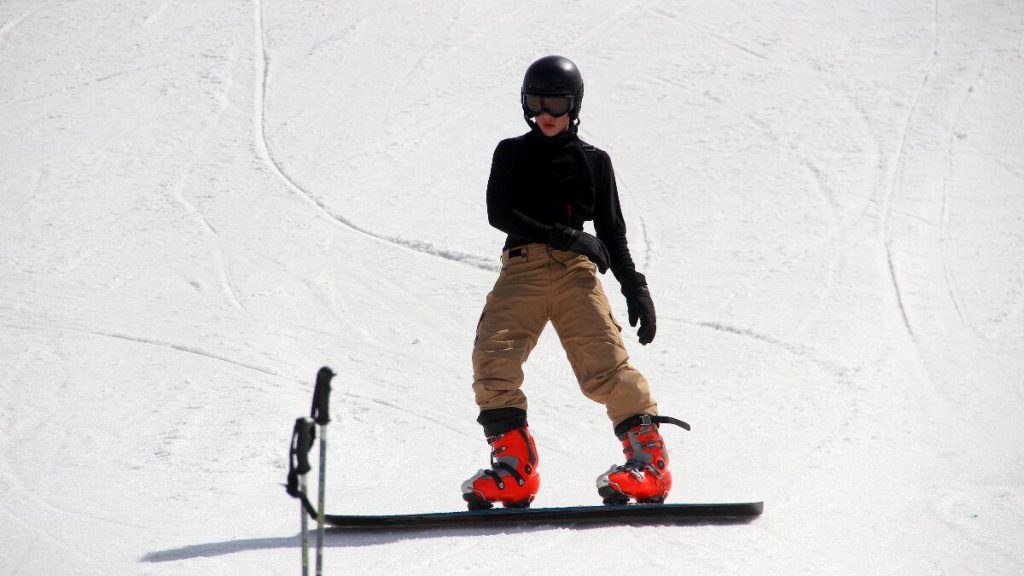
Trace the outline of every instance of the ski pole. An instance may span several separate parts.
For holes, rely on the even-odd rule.
[[[306,475],[311,469],[308,457],[315,434],[314,422],[306,417],[296,419],[290,444],[288,481],[286,486],[289,494],[299,499],[301,516],[300,523],[302,550],[302,576],[308,576],[309,566],[308,520],[307,513],[311,507],[306,496]]]
[[[330,421],[329,414],[329,397],[331,389],[331,380],[336,374],[328,367],[324,366],[319,370],[317,375],[311,412],[311,418],[319,426],[320,438],[319,473],[318,478],[319,489],[318,494],[317,531],[316,562],[316,576],[322,576],[324,533],[326,461],[326,449],[327,445],[326,432],[327,425]]]

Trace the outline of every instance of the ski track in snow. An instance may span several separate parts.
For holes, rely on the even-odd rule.
[[[1017,170],[1017,169],[1000,158],[991,157],[991,159],[1009,173],[1015,176],[1020,180],[1024,181],[1024,173]]]
[[[803,346],[785,341],[749,328],[736,326],[719,321],[707,321],[666,317],[664,321],[692,326],[739,337],[768,345],[816,367],[828,375],[836,386],[846,388],[851,384],[850,374],[853,370],[820,357],[811,350]],[[819,415],[815,428],[818,434],[813,443],[804,450],[796,460],[806,461],[837,443],[855,423],[861,411],[861,401],[858,395],[853,395],[849,399],[842,416],[832,415],[827,421],[824,414]],[[775,494],[783,500],[793,496],[792,490]]]
[[[343,43],[348,37],[348,36],[362,28],[364,24],[377,15],[379,11],[386,8],[381,4],[377,4],[374,9],[359,18],[354,22],[347,24],[345,28],[338,32],[331,34],[316,42],[308,51],[307,56],[316,56],[322,52],[326,51],[334,45]]]
[[[938,21],[938,0],[934,0],[932,18],[933,40],[925,73],[914,96],[900,134],[892,176],[884,197],[881,224],[886,263],[899,312],[902,322],[920,355],[920,345],[909,318],[903,290],[901,289],[894,256],[892,229],[893,202],[898,198],[902,185],[903,170],[906,160],[908,140],[916,113],[921,103],[921,99],[934,73],[938,55],[939,42]]]
[[[89,330],[84,330],[83,332],[99,336],[118,339],[135,343],[161,347],[166,348],[215,360],[280,378],[291,380],[295,382],[305,384],[305,380],[288,377],[274,370],[235,360],[219,354],[188,345],[174,343],[152,338],[127,335],[118,333]]]
[[[904,301],[903,291],[899,283],[893,253],[890,224],[892,212],[892,204],[901,186],[902,170],[905,159],[908,135],[923,93],[934,71],[938,51],[937,0],[933,7],[933,45],[926,73],[915,95],[901,132],[892,177],[887,185],[884,181],[884,170],[886,163],[882,141],[871,127],[871,115],[850,96],[848,87],[840,81],[842,100],[855,111],[866,133],[871,136],[871,145],[866,149],[874,149],[877,169],[876,190],[883,188],[881,228],[888,274],[895,296],[902,323],[916,346],[917,342]],[[812,177],[816,185],[816,191],[829,208],[834,232],[824,245],[832,245],[837,241],[842,242],[841,249],[850,243],[844,241],[862,218],[866,217],[872,203],[866,202],[859,218],[844,222],[840,215],[840,206],[836,198],[836,192],[828,185],[820,168],[792,142],[779,136],[768,123],[751,114],[746,114],[747,119],[764,131],[769,138],[789,150]],[[835,93],[831,78],[823,74],[819,67],[804,62],[800,66],[821,78],[824,86],[831,94]],[[841,253],[832,259],[829,271],[830,284],[834,277],[837,264],[843,260]],[[783,269],[795,256],[784,260],[771,268],[768,273]],[[664,17],[675,17],[654,11]]]
[[[418,419],[423,420],[442,427],[459,435],[473,440],[478,441],[480,437],[476,429],[471,433],[457,428],[445,422],[439,418],[430,416],[424,414],[424,408],[419,407],[415,410],[404,408],[394,403],[376,398],[359,395],[345,390],[342,394],[348,397],[357,399],[361,401],[375,404],[403,413]]]
[[[63,94],[75,91],[108,81],[117,78],[129,77],[134,75],[164,68],[170,65],[174,61],[163,61],[155,64],[137,67],[101,76],[43,92],[20,99],[6,102],[0,102],[0,109],[8,108],[17,104],[21,104],[41,101],[58,94]]]
[[[877,175],[876,188],[884,188],[886,192],[882,202],[882,232],[886,261],[886,267],[896,299],[902,323],[917,347],[917,343],[904,300],[904,295],[898,280],[893,251],[890,224],[892,212],[892,204],[901,186],[902,170],[905,159],[908,134],[922,95],[934,72],[938,51],[938,0],[933,5],[933,45],[926,73],[916,93],[901,132],[892,180],[887,184],[883,183],[886,158],[882,141],[878,135],[871,127],[871,115],[851,97],[848,86],[839,81],[843,102],[856,112],[866,134],[870,135],[871,143],[866,149],[875,149]],[[749,113],[746,118],[763,130],[768,137],[782,145],[791,152],[812,177],[817,187],[816,191],[829,208],[834,230],[825,245],[833,245],[837,241],[841,242],[840,249],[846,248],[850,243],[845,241],[861,219],[867,215],[872,203],[866,202],[859,218],[843,222],[836,193],[825,180],[822,171],[810,157],[800,152],[794,143],[781,137],[764,121]],[[801,67],[821,78],[824,86],[831,94],[835,94],[830,77],[812,63],[802,62]],[[830,262],[828,287],[832,285],[838,264],[843,260],[841,250]],[[783,269],[795,256],[772,267],[769,272]],[[659,11],[654,11],[664,17],[676,18]],[[713,32],[705,32],[717,37]]]
[[[244,311],[248,311],[239,297],[237,285],[229,269],[222,239],[216,229],[199,209],[184,197],[184,187],[196,163],[205,155],[207,142],[211,134],[218,128],[225,113],[232,104],[227,96],[234,83],[237,55],[232,49],[227,65],[229,75],[224,87],[214,95],[219,104],[213,115],[213,121],[205,120],[188,147],[193,151],[171,191],[171,196],[185,211],[190,216],[198,222],[203,232],[211,238],[214,244],[213,253],[223,293],[233,306]]]
[[[771,61],[771,58],[753,49],[743,45],[710,28],[698,24],[699,20],[695,19],[686,19],[680,18],[678,14],[669,11],[662,8],[652,6],[650,3],[645,3],[643,9],[647,12],[657,17],[671,22],[679,26],[685,26],[698,31],[722,43],[738,50],[761,61]]]
[[[624,178],[620,173],[616,173],[615,176],[617,184],[617,188],[620,192],[620,203],[624,197],[627,205],[632,207],[627,212],[628,214],[635,215],[640,226],[640,237],[643,242],[643,252],[641,260],[641,267],[639,271],[646,273],[650,272],[657,260],[657,251],[651,232],[646,219],[642,216],[645,212],[644,207],[639,204],[631,194],[632,187],[628,179]]]
[[[744,116],[752,123],[760,128],[770,140],[778,144],[795,158],[811,177],[813,181],[812,187],[825,205],[829,206],[829,215],[833,222],[834,227],[838,228],[841,222],[840,213],[840,207],[835,197],[835,193],[827,183],[821,170],[814,162],[809,155],[801,151],[798,145],[789,139],[783,137],[776,133],[769,124],[752,113],[748,113]]]
[[[166,341],[159,339],[91,329],[78,328],[69,326],[51,326],[47,327],[31,325],[26,325],[4,322],[3,326],[7,328],[41,332],[73,332],[102,337],[111,338],[134,343],[160,347],[200,356],[280,378],[290,380],[298,383],[305,384],[305,380],[287,376],[271,369],[239,361],[198,347]]]
[[[287,188],[303,199],[331,221],[374,240],[423,254],[439,258],[485,271],[496,272],[500,267],[494,259],[435,245],[430,242],[386,235],[369,230],[347,217],[330,209],[325,202],[317,197],[303,186],[285,170],[272,151],[266,132],[266,101],[268,89],[271,62],[266,45],[264,17],[264,0],[254,0],[255,59],[256,75],[254,99],[255,103],[253,123],[256,134],[256,145],[257,151],[267,167],[286,184]]]
[[[821,249],[834,247],[835,254],[829,261],[828,280],[821,294],[823,298],[833,288],[837,268],[844,260],[842,251],[856,243],[847,241],[852,230],[866,214],[870,203],[865,201],[865,208],[860,217],[847,222],[842,217],[841,206],[837,198],[838,191],[829,184],[822,170],[813,159],[812,155],[802,151],[797,143],[778,134],[769,123],[749,112],[745,118],[763,131],[768,138],[783,147],[804,169],[810,177],[811,187],[829,210],[828,214],[833,223],[832,232],[821,245]],[[837,98],[829,76],[822,71],[821,67],[805,60],[790,62],[821,79],[822,85],[836,102],[841,102],[855,112],[865,132],[871,136],[873,146],[866,147],[876,151],[876,158],[882,158],[882,144],[871,128],[869,114],[855,103],[845,85],[840,92],[842,98]],[[784,270],[799,258],[805,259],[821,250],[815,250],[809,252],[795,253],[780,260],[757,277],[759,278]],[[700,32],[766,61],[771,59],[732,41],[705,27],[696,27]],[[661,18],[679,23],[679,17],[662,9],[645,6],[646,10]],[[666,83],[681,88],[690,88],[667,79],[660,79]],[[734,294],[725,300],[725,308],[729,309],[736,295]],[[882,167],[881,161],[872,165]]]
[[[30,10],[5,22],[0,28],[0,47],[2,47],[3,43],[10,31],[14,29],[22,21],[33,12]]]
[[[2,49],[4,43],[10,32],[35,13],[39,11],[46,11],[57,2],[51,1],[38,6],[32,7],[19,15],[4,22],[0,27],[0,49]]]
[[[731,325],[717,321],[701,321],[666,317],[665,320],[736,335],[758,341],[780,349],[790,354],[804,359],[821,368],[838,380],[844,378],[847,372],[846,368],[820,358],[815,355],[808,349],[802,346],[786,342],[751,329]]]
[[[649,271],[653,268],[657,258],[657,253],[650,232],[650,228],[642,215],[638,215],[638,219],[641,229],[641,238],[643,239],[644,245],[643,270]]]
[[[969,328],[978,338],[983,337],[975,326],[971,323],[964,311],[963,300],[950,263],[949,246],[951,239],[950,228],[952,216],[950,203],[949,180],[954,168],[954,149],[957,138],[957,130],[962,118],[966,107],[974,91],[973,82],[967,89],[948,132],[945,162],[945,170],[943,174],[939,242],[944,278],[948,293],[958,316],[962,323]],[[983,70],[978,79],[984,75]]]
[[[453,47],[450,41],[451,32],[459,20],[468,0],[460,0],[458,6],[451,11],[451,15],[440,38],[432,43],[430,47],[422,51],[410,67],[402,74],[400,80],[394,83],[397,88],[390,90],[384,107],[385,116],[383,125],[387,128],[391,126],[395,107],[394,102],[399,93],[401,88],[410,85],[413,77],[423,66],[426,60],[434,56],[441,50],[447,51]],[[431,126],[424,130],[405,140],[414,140],[421,134],[431,132],[436,128]],[[458,115],[451,115],[445,122],[451,122],[458,119]]]
[[[161,3],[154,11],[149,14],[142,24],[142,28],[147,28],[163,17],[173,0],[168,0]]]

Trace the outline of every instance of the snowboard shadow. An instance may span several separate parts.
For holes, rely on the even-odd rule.
[[[522,534],[554,530],[588,531],[614,527],[639,526],[626,523],[585,523],[587,524],[543,525],[524,527],[502,526],[477,526],[462,528],[395,529],[363,530],[357,532],[327,528],[324,541],[325,548],[355,548],[393,543],[408,540],[511,534]],[[140,558],[140,562],[156,563],[223,556],[250,551],[288,548],[298,550],[301,546],[300,534],[286,537],[252,538],[197,544],[150,552]],[[707,519],[688,522],[678,522],[670,525],[680,527],[748,524],[751,519]],[[309,546],[315,548],[316,535],[314,530],[309,533]]]

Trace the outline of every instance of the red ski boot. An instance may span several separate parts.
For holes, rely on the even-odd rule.
[[[463,498],[468,504],[470,510],[490,509],[494,502],[501,502],[505,508],[528,508],[539,488],[540,478],[536,469],[538,461],[535,443],[526,425],[503,433],[488,437],[488,443],[492,446],[491,457],[491,468],[479,471],[462,485]]]
[[[673,418],[643,414],[630,417],[616,427],[616,434],[622,442],[627,459],[624,465],[613,466],[606,472],[597,478],[596,482],[599,494],[606,505],[625,505],[631,499],[641,504],[658,504],[663,503],[672,485],[672,477],[668,467],[669,462],[668,453],[658,429],[658,423],[671,423],[689,430],[689,424]]]

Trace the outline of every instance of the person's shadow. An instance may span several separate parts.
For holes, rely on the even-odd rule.
[[[324,538],[324,546],[332,548],[350,548],[392,543],[404,540],[450,537],[456,535],[461,536],[521,533],[556,528],[552,526],[545,526],[522,528],[500,527],[477,527],[470,529],[441,529],[353,532],[327,529]],[[265,550],[283,548],[299,548],[301,544],[300,535],[296,536],[242,539],[190,545],[182,547],[151,552],[140,558],[142,562],[165,562],[207,557],[214,557],[255,550]],[[310,531],[309,544],[311,548],[315,547],[316,539],[316,531]]]
[[[393,529],[350,531],[327,528],[324,538],[324,548],[354,548],[392,543],[406,540],[444,538],[455,536],[471,536],[505,534],[516,534],[555,529],[588,530],[612,527],[616,524],[581,524],[541,525],[524,527],[508,526],[477,526],[453,529],[440,528],[397,530]],[[142,557],[140,561],[153,563],[222,556],[246,551],[285,548],[299,548],[301,544],[300,534],[294,536],[229,540],[221,542],[205,543],[151,552]],[[700,526],[745,524],[750,522],[750,518],[695,519],[691,521],[674,522],[675,526]],[[315,547],[316,536],[315,529],[309,532],[309,547]]]

